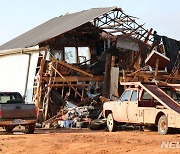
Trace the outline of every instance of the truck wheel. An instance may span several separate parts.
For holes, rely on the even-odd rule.
[[[28,135],[29,134],[33,134],[35,130],[35,124],[31,125],[30,125],[26,127]]]
[[[164,135],[167,134],[168,130],[168,124],[167,119],[165,115],[164,115],[160,117],[158,123],[158,131],[160,135]]]
[[[97,130],[104,129],[106,126],[106,120],[104,119],[98,119],[91,121],[91,122],[89,126],[90,129],[93,130]]]
[[[107,128],[109,132],[115,132],[117,129],[117,123],[113,118],[112,112],[111,114],[108,114],[107,119]]]
[[[11,131],[15,128],[12,126],[6,126],[5,128],[6,132],[13,132]]]

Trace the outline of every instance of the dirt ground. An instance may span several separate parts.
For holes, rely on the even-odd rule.
[[[128,153],[162,153],[180,153],[180,148],[161,148],[162,141],[167,141],[180,142],[180,134],[159,135],[155,132],[147,131],[141,132],[137,130],[133,130],[119,131],[111,133],[104,130],[93,131],[88,129],[69,129],[59,128],[57,129],[47,129],[45,130],[41,129],[37,129],[34,134],[27,134],[23,133],[23,130],[20,131],[16,129],[13,133],[7,133],[1,129],[0,132],[0,153],[7,154],[27,154],[25,153],[32,154],[87,154],[105,154]]]

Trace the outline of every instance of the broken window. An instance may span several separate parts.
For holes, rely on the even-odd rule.
[[[78,47],[78,57],[79,63],[87,62],[85,63],[88,64],[89,64],[89,61],[87,60],[90,60],[90,52],[89,47]]]
[[[65,47],[65,61],[68,63],[77,63],[77,57],[76,48],[74,47]]]
[[[65,47],[65,61],[69,63],[81,63],[86,62],[84,63],[89,64],[89,61],[87,60],[90,60],[90,52],[89,47],[76,47],[78,48],[74,47]]]
[[[61,50],[53,50],[54,57],[59,60],[63,60],[63,51]]]

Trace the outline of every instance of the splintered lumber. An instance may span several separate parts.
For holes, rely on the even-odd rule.
[[[83,98],[79,92],[74,88],[70,82],[68,82],[64,76],[51,64],[50,65],[54,70],[57,74],[58,72],[58,76],[59,74],[61,78],[72,88],[79,97],[83,100]]]
[[[151,34],[153,29],[151,28],[146,37],[145,40],[141,46],[140,50],[139,51],[132,64],[130,68],[132,68],[134,65],[138,60],[144,48],[146,43],[148,42],[149,37]]]
[[[51,57],[50,60],[52,60],[52,61],[64,66],[69,68],[70,69],[74,70],[81,73],[90,77],[93,77],[93,75],[87,72],[73,66],[64,62]]]

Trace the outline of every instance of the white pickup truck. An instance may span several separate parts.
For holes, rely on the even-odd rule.
[[[142,125],[152,125],[157,126],[159,134],[166,134],[173,128],[180,129],[180,84],[159,84],[151,83],[129,82],[125,82],[121,85],[129,86],[124,92],[119,99],[115,101],[111,101],[104,103],[103,107],[103,111],[104,115],[107,119],[107,127],[110,132],[116,131],[117,125],[123,123],[128,123]]]

